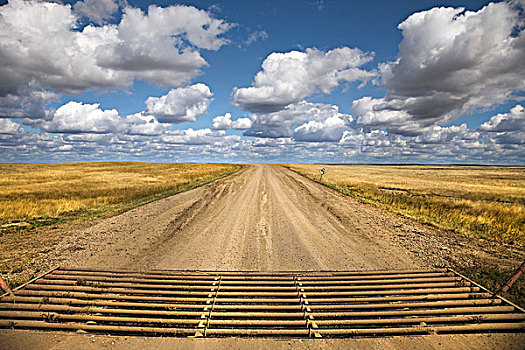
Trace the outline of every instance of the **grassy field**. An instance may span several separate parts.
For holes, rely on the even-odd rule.
[[[348,195],[399,213],[417,220],[473,237],[486,239],[513,245],[525,245],[525,167],[486,167],[464,166],[403,166],[357,165],[289,165],[288,167],[313,179],[319,180],[321,167],[326,169],[322,179],[325,184]]]
[[[166,196],[197,186],[233,172],[240,167],[236,165],[220,164],[186,164],[111,162],[92,163],[32,164],[0,164],[0,235],[19,232],[31,231],[40,226],[52,225],[63,222],[85,218],[111,215]]]

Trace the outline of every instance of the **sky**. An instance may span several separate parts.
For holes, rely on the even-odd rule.
[[[0,162],[57,162],[114,160],[164,162],[450,164],[525,165],[525,0],[495,1],[338,1],[332,0],[276,1],[182,1],[94,0],[72,1],[0,0]]]

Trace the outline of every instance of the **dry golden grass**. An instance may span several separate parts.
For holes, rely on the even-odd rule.
[[[108,162],[92,163],[32,164],[0,164],[0,225],[3,233],[22,230],[26,228],[82,217],[113,214],[147,202],[156,199],[188,189],[233,172],[240,167],[235,165],[221,164],[187,164]]]
[[[321,167],[327,171],[323,177],[323,183],[353,197],[375,204],[427,223],[475,237],[483,238],[509,244],[525,245],[525,167],[436,166],[392,166],[370,165],[289,165],[288,167],[318,181]]]

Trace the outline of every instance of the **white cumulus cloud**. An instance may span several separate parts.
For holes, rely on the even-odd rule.
[[[125,121],[128,127],[127,133],[131,135],[153,136],[157,136],[162,134],[171,127],[167,124],[159,123],[154,116],[141,113],[136,113],[131,115],[126,116]]]
[[[293,138],[297,141],[310,142],[336,142],[341,139],[347,126],[344,120],[338,116],[332,116],[320,121],[314,120],[301,125],[294,130]]]
[[[245,130],[251,128],[252,124],[252,122],[250,118],[238,118],[232,122],[232,129],[243,130]]]
[[[410,122],[411,116],[404,110],[380,109],[386,103],[384,98],[375,99],[367,96],[352,102],[352,113],[356,120],[356,123],[360,125],[375,128],[380,128],[386,126],[389,132],[390,132],[407,136],[414,136],[419,134],[428,129],[427,125],[423,126],[414,122]]]
[[[507,113],[500,113],[490,118],[490,120],[482,124],[479,128],[479,130],[489,133],[500,144],[521,146],[525,144],[525,108],[518,104]]]
[[[326,139],[332,141],[339,135],[342,135],[341,123],[335,119],[341,119],[343,124],[348,123],[352,120],[352,116],[338,112],[340,107],[333,105],[301,101],[301,102],[287,106],[284,110],[271,113],[254,113],[252,116],[252,125],[244,134],[247,136],[252,136],[266,138],[281,138],[292,137],[293,133],[293,128],[298,128],[296,137],[300,139],[312,141],[318,138],[318,140]],[[319,128],[325,126],[331,128],[323,137],[323,133]],[[311,121],[315,121],[317,123],[307,124]],[[335,124],[339,126],[334,128]]]
[[[170,90],[166,95],[159,97],[149,97],[146,101],[146,114],[150,114],[155,116],[159,122],[168,123],[196,122],[198,116],[206,112],[211,101],[212,93],[207,85],[200,83],[193,85]]]
[[[239,118],[235,120],[231,119],[231,113],[227,113],[223,116],[218,116],[212,119],[212,128],[216,130],[223,130],[232,129],[243,130],[248,129],[252,126],[252,122],[250,118]]]
[[[14,135],[17,134],[22,133],[23,131],[18,123],[11,121],[13,120],[7,119],[0,119],[0,134]]]
[[[308,96],[319,92],[328,93],[342,82],[365,81],[371,78],[375,74],[358,68],[373,59],[373,55],[362,51],[356,48],[341,47],[326,52],[313,48],[308,48],[305,52],[293,51],[282,53],[272,53],[264,61],[262,65],[262,71],[258,72],[251,87],[243,88],[233,88],[234,105],[251,112],[268,113],[282,110],[288,105],[299,102]]]
[[[483,131],[496,132],[525,131],[525,108],[519,104],[514,107],[507,113],[501,113],[494,116],[490,118],[490,120],[482,124],[479,129]]]
[[[51,120],[41,122],[41,128],[47,132],[56,133],[90,133],[101,134],[119,132],[123,130],[123,120],[115,109],[105,110],[100,109],[100,104],[84,104],[80,102],[71,101],[56,110]]]

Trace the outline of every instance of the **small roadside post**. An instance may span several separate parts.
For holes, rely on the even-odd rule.
[[[321,174],[319,180],[319,182],[322,182],[322,178],[325,173],[325,169],[323,167],[321,170],[320,168],[320,172]]]

